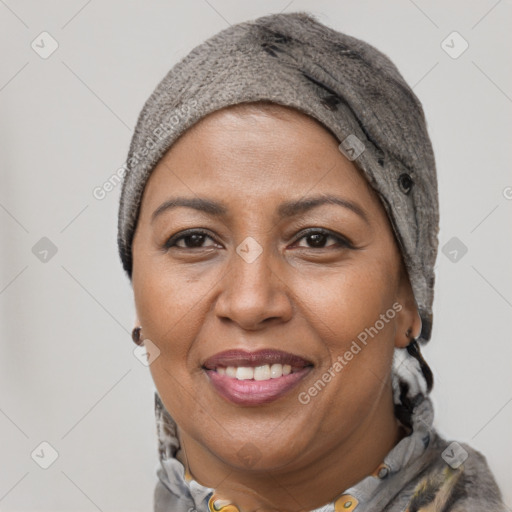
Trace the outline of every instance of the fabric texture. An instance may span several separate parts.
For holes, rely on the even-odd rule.
[[[176,139],[204,116],[229,105],[264,100],[295,108],[323,123],[339,140],[341,153],[354,162],[380,197],[399,243],[422,321],[419,343],[428,341],[431,337],[434,284],[434,267],[438,245],[438,199],[435,161],[421,104],[396,67],[384,54],[365,42],[334,30],[320,23],[311,14],[298,12],[270,15],[229,27],[198,46],[172,68],[154,90],[140,113],[130,146],[121,195],[118,222],[118,247],[123,266],[130,277],[132,270],[131,246],[138,218],[143,190],[151,172]]]

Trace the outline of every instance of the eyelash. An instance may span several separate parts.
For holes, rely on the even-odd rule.
[[[346,238],[323,228],[310,228],[303,231],[296,241],[297,242],[309,236],[318,234],[323,235],[328,238],[332,238],[336,240],[339,245],[343,248],[355,249],[355,248],[351,242]],[[201,249],[204,247],[179,247],[176,245],[178,241],[185,239],[193,235],[203,235],[215,241],[213,237],[206,231],[199,229],[194,229],[178,233],[172,236],[165,242],[164,247],[167,250],[173,247],[180,249],[190,250],[197,249]],[[317,248],[320,249],[325,249],[330,246]],[[301,247],[305,248],[316,249],[313,247]]]

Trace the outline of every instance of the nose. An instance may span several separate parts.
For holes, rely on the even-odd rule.
[[[228,263],[230,269],[224,276],[221,283],[221,292],[216,302],[215,311],[217,317],[234,322],[244,329],[249,330],[257,330],[267,326],[272,322],[286,322],[292,317],[293,307],[290,299],[289,286],[285,281],[284,275],[280,268],[279,256],[272,254],[271,248],[263,247],[262,253],[254,260],[246,259],[234,251]]]

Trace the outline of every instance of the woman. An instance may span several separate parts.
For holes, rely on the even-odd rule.
[[[197,47],[167,74],[143,107],[131,144],[120,205],[118,242],[122,263],[132,282],[137,314],[133,340],[146,346],[154,383],[161,466],[155,491],[155,511],[418,511],[504,510],[501,495],[483,456],[466,444],[443,440],[432,427],[432,373],[420,354],[420,344],[430,340],[438,223],[438,202],[435,164],[421,104],[388,58],[370,45],[324,26],[306,13],[272,15],[233,26]]]

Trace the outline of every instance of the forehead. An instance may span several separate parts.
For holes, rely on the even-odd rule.
[[[182,194],[221,197],[225,200],[235,199],[264,206],[287,197],[297,198],[308,194],[329,193],[337,192],[377,208],[381,208],[379,198],[354,163],[348,160],[338,149],[339,142],[333,134],[318,121],[294,109],[269,103],[235,105],[215,112],[205,117],[181,136],[164,156],[150,176],[144,193],[143,204],[149,202],[155,204],[171,192]]]

